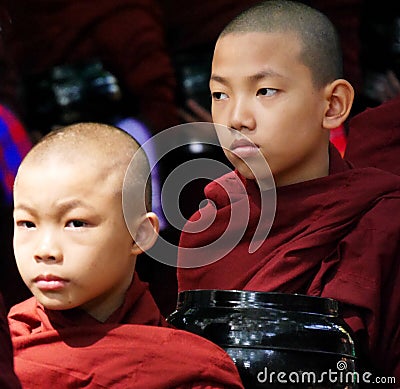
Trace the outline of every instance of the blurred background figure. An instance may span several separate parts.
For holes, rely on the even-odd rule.
[[[2,188],[1,192],[2,196],[1,200],[3,204],[12,204],[13,190],[13,184],[19,165],[23,158],[30,149],[32,145],[31,141],[24,127],[17,117],[5,106],[0,104],[0,180]]]
[[[142,121],[153,134],[178,123],[177,109],[175,105],[175,82],[173,69],[165,45],[162,15],[157,3],[152,0],[122,0],[115,2],[100,0],[95,2],[72,0],[4,0],[8,14],[9,24],[3,28],[6,45],[20,78],[18,86],[19,94],[15,106],[29,128],[43,132],[54,126],[71,124],[72,122],[94,120],[114,123],[122,117],[134,117]]]
[[[0,34],[0,80],[8,80],[8,83],[0,82],[1,87],[0,98],[0,235],[1,239],[0,262],[0,296],[2,293],[7,308],[30,294],[20,277],[14,260],[12,244],[13,234],[13,220],[12,216],[13,208],[12,193],[15,176],[20,162],[32,146],[32,142],[29,133],[19,118],[10,107],[10,102],[15,101],[16,89],[15,85],[16,75],[11,59],[4,47],[3,36]],[[4,9],[0,7],[0,26],[3,26],[5,18]]]
[[[178,82],[177,97],[181,107],[185,107],[189,112],[193,111],[187,104],[188,99],[192,99],[209,112],[211,105],[210,93],[208,86],[212,56],[216,39],[223,28],[230,20],[247,8],[261,0],[246,0],[238,1],[226,0],[206,1],[194,0],[189,3],[185,0],[158,0],[165,15],[166,34],[169,51],[173,62],[176,76]],[[207,115],[202,118],[207,120]]]
[[[370,0],[364,0],[363,3],[360,31],[361,50],[360,55],[360,61],[362,64],[364,85],[361,96],[363,107],[369,107],[376,106],[395,97],[400,94],[400,4],[396,2],[385,3],[384,5],[379,5],[376,1]]]
[[[29,295],[28,290],[21,280],[14,260],[12,244],[13,236],[13,204],[12,197],[14,180],[20,163],[32,145],[29,135],[20,121],[9,108],[0,103],[0,211],[0,234],[1,238],[0,265],[1,269],[0,274],[0,294],[3,294],[7,307],[8,308],[20,299]]]

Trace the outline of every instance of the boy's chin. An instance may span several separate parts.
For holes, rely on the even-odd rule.
[[[255,179],[255,175],[253,171],[246,162],[239,158],[235,156],[228,154],[227,155],[228,159],[232,165],[243,177],[247,179],[253,180]]]
[[[252,170],[250,169],[246,166],[240,166],[236,167],[237,171],[245,178],[249,180],[256,180],[256,178]]]
[[[251,180],[255,180],[259,182],[267,182],[270,184],[268,186],[274,185],[274,180],[271,171],[265,158],[262,158],[259,156],[253,158],[249,158],[245,160],[238,157],[234,155],[226,153],[228,158],[230,162],[234,167],[241,175],[247,179]]]
[[[63,301],[63,299],[60,299],[55,296],[45,296],[38,294],[35,293],[34,295],[36,299],[45,309],[57,311],[61,311],[71,309],[76,307],[76,305],[72,304],[73,303]]]
[[[255,180],[259,188],[263,191],[274,189],[277,188],[273,177],[269,169],[265,169],[257,171],[251,169],[246,165],[239,165],[235,167],[241,175],[248,180]]]

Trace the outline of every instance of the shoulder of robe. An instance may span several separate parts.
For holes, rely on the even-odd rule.
[[[36,298],[32,297],[20,303],[13,306],[10,310],[8,315],[8,319],[10,330],[11,336],[14,337],[23,335],[27,335],[37,330],[41,327],[41,323],[40,318],[37,311],[37,303]]]

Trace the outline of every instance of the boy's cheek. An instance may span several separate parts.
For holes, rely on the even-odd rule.
[[[25,247],[26,248],[31,242],[28,235],[27,237],[26,234],[19,232],[15,232],[14,235],[13,242],[15,254],[16,256],[17,252],[21,251],[21,249]]]
[[[32,252],[33,250],[32,245],[32,241],[27,238],[23,238],[25,237],[18,235],[14,237],[14,256],[17,262],[17,263],[22,261],[27,258],[32,257]]]

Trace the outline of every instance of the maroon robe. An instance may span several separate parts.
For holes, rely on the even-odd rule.
[[[14,371],[13,357],[13,353],[9,329],[6,317],[6,312],[2,298],[0,294],[0,388],[5,389],[20,389],[21,387],[20,383]]]
[[[8,315],[14,350],[15,370],[24,388],[36,388],[40,389],[61,387],[98,388],[144,388],[148,389],[175,388],[243,388],[236,367],[230,358],[221,348],[201,337],[169,327],[160,313],[146,286],[136,276],[128,292],[123,305],[104,323],[99,322],[82,310],[54,311],[47,310],[33,298],[27,300],[13,307]]]
[[[376,167],[400,175],[400,94],[399,96],[376,107],[367,109],[351,119],[349,126],[348,144],[346,150],[345,157],[351,161],[358,167]]]
[[[206,266],[190,269],[178,268],[178,291],[194,289],[230,289],[297,293],[334,298],[344,303],[344,318],[353,330],[357,339],[366,339],[359,347],[366,349],[366,354],[375,369],[383,375],[395,375],[400,383],[400,180],[396,175],[373,168],[352,168],[332,146],[330,152],[330,176],[277,188],[277,210],[270,233],[259,249],[252,254],[248,252],[249,242],[253,235],[260,216],[260,195],[254,181],[247,180],[233,172],[209,184],[205,190],[206,197],[214,202],[216,209],[215,221],[205,231],[195,234],[182,232],[179,246],[187,248],[202,247],[216,240],[221,234],[234,236],[235,231],[225,230],[233,206],[239,214],[245,215],[250,202],[250,219],[244,237],[231,252],[216,262]],[[178,252],[178,263],[183,266],[192,260],[190,252],[182,250]],[[207,223],[207,214],[214,218],[214,207],[209,202],[202,210],[202,222]],[[218,181],[231,188],[232,205]],[[192,217],[192,221],[198,220],[201,213],[197,212]],[[241,189],[239,179],[245,184],[246,192]]]

